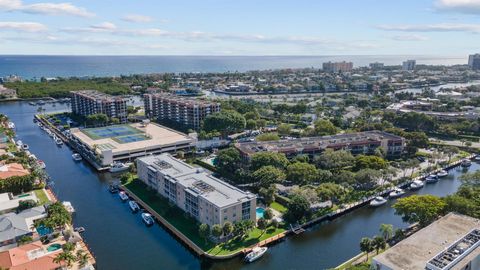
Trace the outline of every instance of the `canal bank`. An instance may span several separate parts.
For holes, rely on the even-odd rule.
[[[19,139],[29,144],[33,152],[47,164],[47,171],[55,182],[53,188],[59,199],[71,201],[78,211],[74,221],[76,226],[86,227],[85,239],[96,258],[98,269],[279,269],[324,269],[334,267],[360,252],[358,243],[362,237],[377,235],[380,223],[389,223],[401,228],[408,227],[399,216],[395,216],[390,206],[394,201],[375,209],[364,207],[331,221],[312,225],[305,233],[287,238],[279,244],[272,246],[262,259],[252,264],[245,264],[240,257],[218,263],[199,259],[160,226],[145,227],[139,215],[132,214],[127,205],[121,203],[117,196],[107,192],[108,184],[117,178],[108,173],[98,173],[86,163],[73,161],[71,157],[72,151],[66,147],[57,147],[51,138],[38,128],[32,121],[36,108],[21,102],[0,104],[0,112],[9,115],[16,124]],[[443,196],[455,192],[460,184],[457,177],[466,171],[455,167],[449,176],[432,185],[428,185],[415,193]],[[68,107],[59,105],[55,107],[46,106],[47,111],[57,111]],[[469,171],[477,170],[480,166],[474,162]]]

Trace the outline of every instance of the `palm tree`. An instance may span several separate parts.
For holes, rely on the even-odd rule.
[[[389,224],[381,224],[380,227],[380,231],[384,239],[387,240],[391,238],[393,234],[393,225]]]
[[[373,246],[375,248],[377,255],[379,252],[379,251],[386,248],[386,243],[385,239],[381,236],[375,236],[372,242]]]
[[[59,264],[63,267],[64,266],[70,267],[72,264],[76,259],[76,257],[69,251],[64,251],[62,252],[57,254],[57,255],[53,260],[54,263],[58,263]]]
[[[373,249],[373,244],[371,239],[367,237],[365,237],[361,239],[360,244],[360,249],[361,251],[366,253],[367,257],[367,261],[368,261],[369,255],[369,251],[370,253]]]
[[[87,253],[83,250],[78,250],[76,254],[76,258],[78,262],[80,267],[84,267],[89,261],[90,257],[88,253]]]

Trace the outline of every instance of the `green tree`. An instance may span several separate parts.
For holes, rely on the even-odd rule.
[[[413,223],[417,222],[423,227],[429,224],[433,221],[445,210],[446,204],[442,199],[436,196],[430,195],[413,195],[408,197],[398,199],[396,203],[392,206],[395,210],[395,214],[402,216],[402,220],[409,223]]]
[[[277,130],[278,134],[282,136],[286,136],[290,134],[291,132],[291,126],[288,124],[280,124],[279,126],[278,124]]]
[[[76,257],[70,252],[72,251],[64,251],[62,252],[57,254],[55,258],[53,260],[54,263],[59,263],[57,264],[68,266],[66,267],[71,267],[73,262],[76,261]]]
[[[283,169],[287,166],[289,162],[285,155],[286,154],[281,153],[269,152],[261,152],[254,154],[251,159],[250,166],[251,170],[255,171],[256,170],[262,167],[267,166],[273,166],[277,168]]]
[[[326,201],[328,200],[335,201],[337,200],[345,194],[345,191],[343,187],[337,184],[333,183],[321,183],[316,189],[318,196],[321,201]]]
[[[379,254],[379,251],[385,249],[386,247],[386,243],[385,239],[381,236],[375,236],[372,241],[372,243],[375,249],[377,254]]]
[[[269,187],[265,188],[264,187],[260,188],[259,193],[264,199],[266,204],[269,205],[275,201],[275,197],[276,189],[275,185],[270,185]]]
[[[370,169],[379,170],[386,169],[388,166],[388,162],[382,158],[377,156],[365,155],[357,155],[355,159],[355,166],[357,170],[364,169]]]
[[[233,111],[227,110],[222,111],[208,115],[205,119],[203,123],[203,129],[207,132],[217,131],[222,132],[224,136],[231,133],[243,130],[245,128],[246,122],[245,118],[240,113]]]
[[[476,187],[480,187],[480,170],[478,170],[474,172],[469,172],[464,174],[460,177],[460,181],[461,179],[463,185],[468,186]]]
[[[29,243],[33,241],[33,238],[32,237],[27,235],[24,235],[20,237],[17,241],[17,245],[19,246]]]
[[[223,233],[223,229],[221,225],[217,224],[212,225],[211,234],[215,237],[219,238]]]
[[[322,136],[329,135],[333,135],[337,133],[338,131],[337,127],[334,126],[333,123],[328,120],[324,119],[319,119],[314,122],[315,131],[317,135]]]
[[[307,163],[300,162],[296,162],[287,166],[287,179],[298,185],[304,185],[312,183],[317,179],[317,170],[315,166],[311,164]]]
[[[361,239],[360,244],[360,249],[361,251],[366,253],[367,257],[367,261],[368,261],[369,253],[374,250],[374,247],[373,242],[370,238],[366,237],[365,237]]]
[[[215,160],[215,164],[219,171],[223,173],[232,174],[238,167],[241,162],[241,158],[240,153],[236,148],[230,147],[230,148],[219,150],[217,156]]]
[[[257,141],[276,141],[280,140],[280,138],[277,133],[265,133],[258,135],[256,138]]]
[[[382,236],[385,240],[387,240],[391,238],[393,234],[393,225],[391,224],[381,224],[379,230]]]
[[[350,166],[354,164],[355,159],[351,153],[343,150],[335,151],[331,149],[328,149],[319,156],[317,156],[315,160],[319,167],[323,169],[330,170],[338,170],[345,167]]]
[[[268,209],[265,209],[263,216],[264,219],[269,220],[273,218],[273,212],[270,208],[266,208]]]
[[[257,226],[261,231],[262,229],[262,236],[265,231],[268,225],[268,221],[264,218],[259,218],[257,221]]]
[[[293,195],[291,199],[289,203],[288,202],[287,212],[285,215],[286,218],[292,222],[296,222],[300,220],[309,214],[310,206],[310,204],[306,198],[300,195]]]
[[[225,236],[228,236],[233,232],[234,228],[232,223],[228,221],[227,221],[223,224],[223,228],[222,229]]]
[[[255,120],[251,119],[250,119],[246,121],[246,129],[251,130],[253,130],[257,128],[257,124]]]
[[[376,170],[370,169],[362,169],[356,173],[355,178],[356,183],[360,188],[365,189],[370,189],[375,186],[377,185],[377,181],[381,176],[381,172]]]
[[[403,230],[399,228],[395,230],[393,236],[396,241],[401,241],[405,236],[405,234]]]
[[[76,254],[76,259],[78,262],[80,267],[83,267],[87,265],[90,259],[90,257],[88,253],[87,253],[83,250],[78,250]]]
[[[210,237],[210,229],[208,225],[203,223],[203,224],[200,225],[198,231],[200,237],[204,239],[206,245],[209,235]]]
[[[270,188],[273,184],[282,182],[284,181],[286,177],[284,172],[280,169],[270,165],[266,166],[264,166],[253,172],[251,177],[255,184],[260,187],[265,188]]]

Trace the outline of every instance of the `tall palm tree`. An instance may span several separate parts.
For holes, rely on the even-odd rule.
[[[89,261],[90,257],[88,253],[87,253],[83,250],[78,250],[76,254],[76,259],[78,262],[80,267],[84,267]]]

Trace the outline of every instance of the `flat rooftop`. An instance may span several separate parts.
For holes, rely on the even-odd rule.
[[[350,133],[327,136],[298,138],[275,141],[262,141],[238,143],[234,145],[241,151],[250,155],[258,152],[267,151],[279,151],[283,152],[303,150],[305,151],[312,150],[319,150],[339,145],[365,144],[369,142],[374,143],[385,139],[402,141],[404,138],[392,134],[380,131],[367,131],[365,132]]]
[[[136,124],[117,125],[98,128],[86,129],[74,128],[71,130],[71,134],[84,144],[88,145],[90,149],[97,148],[97,152],[111,149],[113,154],[132,151],[147,150],[155,148],[159,146],[170,146],[193,142],[193,139],[182,133],[159,125],[154,123],[150,123],[145,125],[141,123],[134,123]]]
[[[81,90],[79,91],[72,91],[69,93],[74,94],[81,95],[81,96],[97,100],[110,101],[120,100],[124,100],[124,98],[120,97],[118,97],[103,93],[96,90]]]
[[[400,242],[383,253],[374,257],[373,264],[378,263],[395,270],[397,269],[422,270],[426,269],[426,264],[442,252],[446,251],[448,247],[460,240],[476,229],[480,229],[480,220],[470,217],[454,213],[450,213],[445,216]],[[467,263],[480,255],[480,247],[476,247],[469,252],[463,259],[459,261],[449,269],[454,270],[461,269]]]
[[[192,195],[201,197],[220,208],[240,202],[248,201],[255,197],[255,195],[251,193],[243,191],[205,172],[200,168],[196,168],[178,159],[174,158],[169,154],[165,153],[160,155],[140,158],[138,160],[161,172],[166,175],[170,175],[176,181],[185,187],[187,192],[191,193]]]

